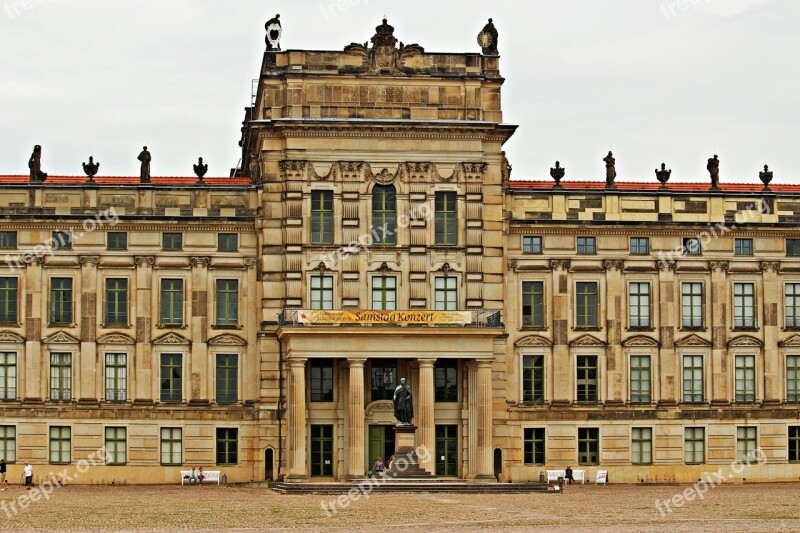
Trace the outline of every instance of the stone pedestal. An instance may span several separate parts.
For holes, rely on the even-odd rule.
[[[417,454],[416,443],[417,426],[397,426],[394,428],[395,434],[395,447],[394,462],[392,468],[386,470],[386,475],[399,480],[406,479],[417,479],[422,478],[435,479],[432,474],[420,466],[420,459]],[[422,450],[418,450],[426,456],[422,458],[433,457],[434,450],[421,449]]]

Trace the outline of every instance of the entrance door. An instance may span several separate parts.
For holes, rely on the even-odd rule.
[[[498,482],[502,482],[502,449],[498,448],[494,450],[494,455],[493,459],[494,465],[494,475]]]
[[[333,425],[311,425],[311,477],[328,477],[333,476]]]
[[[436,425],[436,475],[444,477],[458,477],[458,425]]]
[[[369,428],[369,457],[368,470],[371,470],[378,457],[382,458],[384,464],[388,466],[388,458],[395,453],[395,436],[393,426],[387,426],[371,425]]]
[[[265,477],[266,481],[274,481],[274,450],[271,448],[267,448],[265,451]]]

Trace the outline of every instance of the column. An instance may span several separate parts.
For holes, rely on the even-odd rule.
[[[365,436],[364,369],[365,358],[348,358],[349,369],[349,392],[347,409],[349,444],[348,479],[365,479],[365,458],[364,454]]]
[[[290,359],[288,363],[289,369],[289,383],[287,427],[287,451],[288,471],[285,482],[303,482],[307,481],[306,461],[307,457],[306,448],[307,435],[306,426],[306,396],[305,359]]]
[[[417,405],[418,412],[416,413],[418,430],[416,445],[426,450],[423,456],[427,457],[427,461],[420,460],[420,467],[435,475],[435,427],[434,412],[435,400],[434,377],[434,366],[436,359],[430,359],[418,359],[419,369],[419,389],[417,393],[418,400]]]
[[[497,480],[493,474],[493,467],[492,432],[493,428],[492,419],[492,360],[478,360],[477,369],[477,468],[476,482],[493,482]]]
[[[474,480],[477,474],[477,388],[477,361],[471,360],[466,362],[467,380],[467,389],[464,402],[464,408],[467,415],[466,429],[467,439],[467,467],[465,470],[465,478],[469,480]]]

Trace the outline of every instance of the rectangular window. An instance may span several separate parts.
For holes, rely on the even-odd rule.
[[[787,369],[787,401],[794,403],[800,402],[800,356],[796,355],[788,355],[786,359]]]
[[[522,287],[522,315],[524,327],[544,328],[544,282],[538,281],[533,282],[523,282]]]
[[[435,310],[443,310],[448,311],[457,310],[457,278],[453,277],[435,277]]]
[[[544,355],[524,355],[523,360],[523,402],[528,403],[543,403],[544,399]]]
[[[542,247],[542,236],[523,236],[523,254],[540,254],[543,252]]]
[[[334,363],[333,359],[312,359],[310,364],[311,372],[311,402],[332,402],[334,399]]]
[[[377,185],[373,188],[372,197],[372,231],[373,243],[377,245],[392,245],[397,243],[397,196],[395,187],[391,185],[385,186]]]
[[[583,255],[589,255],[596,254],[596,237],[577,237],[577,253]]]
[[[7,463],[11,464],[16,462],[16,426],[0,426],[0,458],[4,458]]]
[[[217,428],[216,433],[216,463],[219,465],[236,465],[238,462],[238,428]]]
[[[184,286],[184,281],[181,279],[161,279],[161,302],[160,317],[162,326],[183,326]]]
[[[238,280],[222,279],[216,280],[216,326],[237,326],[239,322],[238,317]]]
[[[701,427],[689,427],[685,429],[684,452],[684,462],[687,464],[703,464],[705,461],[705,429]]]
[[[12,250],[17,248],[17,231],[0,231],[0,249],[7,250]]]
[[[755,288],[753,283],[734,283],[734,328],[755,328],[756,324],[755,319]]]
[[[372,401],[385,400],[392,400],[395,389],[397,385],[397,360],[391,359],[375,359],[371,361],[371,397]]]
[[[800,239],[786,239],[786,255],[788,256],[795,257],[800,256]]]
[[[735,358],[735,390],[736,402],[745,402],[750,403],[755,402],[755,356],[751,355],[737,355]]]
[[[630,327],[633,329],[647,329],[651,328],[650,312],[651,308],[650,283],[643,282],[629,283],[629,297]]]
[[[182,233],[171,233],[167,232],[162,234],[162,251],[182,251]]]
[[[703,284],[696,282],[682,283],[682,328],[702,328],[704,323],[703,316],[704,303],[703,292]]]
[[[376,276],[372,278],[372,310],[397,310],[397,292],[396,288],[397,282],[397,278],[392,276]]]
[[[17,356],[16,352],[0,352],[0,400],[8,401],[12,401],[16,399]]]
[[[232,404],[238,401],[238,354],[216,354],[216,400],[218,404]]]
[[[435,402],[458,402],[458,361],[454,359],[442,359],[436,361],[434,370],[435,386]]]
[[[73,246],[73,236],[71,231],[55,231],[53,234],[53,250],[71,250]]]
[[[757,432],[757,427],[748,426],[737,427],[737,461],[741,463],[755,463],[758,457]]]
[[[800,426],[789,426],[788,431],[788,458],[789,462],[800,462]]]
[[[218,236],[218,252],[234,252],[238,251],[238,234],[232,233],[219,233]]]
[[[50,353],[50,397],[51,401],[71,401],[72,397],[72,353]]]
[[[598,284],[595,282],[578,282],[576,285],[576,328],[598,328]]]
[[[72,278],[51,278],[51,285],[50,320],[50,324],[57,325],[70,325],[73,321],[73,282]]]
[[[127,232],[109,232],[107,235],[107,249],[110,251],[121,251],[127,249]]]
[[[106,293],[105,322],[105,326],[128,326],[128,280],[124,278],[106,278]]]
[[[753,239],[741,239],[737,238],[735,241],[735,255],[740,256],[748,256],[753,255]]]
[[[182,465],[183,461],[182,456],[182,428],[161,428],[160,436],[161,446],[161,465]]]
[[[15,325],[19,323],[18,312],[18,278],[14,277],[0,277],[0,324],[11,325]]]
[[[311,191],[311,244],[333,244],[333,191]]]
[[[49,428],[49,462],[52,464],[69,464],[71,461],[71,427],[58,427],[54,426]]]
[[[333,425],[311,425],[311,455],[310,459],[311,473],[311,477],[329,477],[333,475]]]
[[[524,464],[531,465],[545,465],[545,428],[524,428]]]
[[[640,404],[649,404],[651,401],[651,360],[650,356],[630,356],[630,399],[631,403]]]
[[[442,246],[454,246],[458,244],[457,233],[457,197],[455,192],[435,192],[435,244]]]
[[[311,283],[311,310],[329,310],[333,309],[333,276],[312,276],[310,281]]]
[[[633,255],[647,255],[650,253],[650,249],[649,245],[650,243],[649,238],[643,237],[634,237],[630,239],[630,253]]]
[[[598,403],[598,360],[596,356],[577,356],[577,401],[580,403]]]
[[[683,238],[683,255],[688,256],[698,256],[702,255],[702,246],[701,241],[697,238]]]
[[[578,428],[578,462],[582,465],[595,465],[599,464],[599,428]]]
[[[785,312],[786,328],[800,328],[800,283],[786,283],[784,287],[785,299]]]
[[[162,402],[182,402],[182,354],[161,354],[161,377],[160,398]]]
[[[703,385],[703,356],[699,355],[684,355],[683,360],[683,401],[686,403],[702,403],[704,400]]]
[[[631,455],[631,460],[632,464],[643,465],[652,464],[652,450],[653,446],[652,439],[652,428],[632,428]]]
[[[106,392],[105,397],[106,401],[115,402],[127,401],[127,354],[123,353],[105,353],[105,370]]]
[[[106,427],[105,431],[106,465],[123,465],[127,463],[126,442],[126,438],[127,432],[125,427]]]

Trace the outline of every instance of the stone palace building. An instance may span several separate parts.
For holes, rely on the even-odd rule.
[[[794,480],[800,472],[800,186],[771,185],[767,168],[761,175],[766,185],[722,184],[713,159],[709,183],[669,183],[669,170],[647,183],[616,183],[613,158],[608,154],[606,181],[572,182],[557,164],[549,181],[514,180],[502,146],[516,131],[503,121],[497,33],[490,21],[474,53],[434,53],[399,42],[385,19],[369,42],[334,51],[280,50],[280,23],[273,19],[252,107],[247,108],[241,136],[242,165],[224,178],[180,177],[149,176],[149,152],[138,177],[104,177],[89,165],[86,177],[44,175],[40,151],[32,157],[30,176],[0,176],[0,374],[0,453],[14,470],[31,461],[38,475],[72,466],[106,446],[108,456],[75,479],[76,483],[175,483],[192,465],[225,472],[229,481],[359,479],[376,459],[394,454],[392,394],[403,376],[413,389],[417,444],[433,452],[422,466],[439,477],[491,482],[536,480],[545,468],[608,469],[612,481],[695,481],[702,473],[734,465],[738,480]]]

